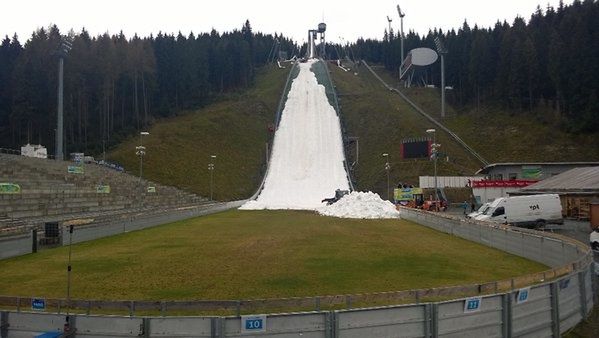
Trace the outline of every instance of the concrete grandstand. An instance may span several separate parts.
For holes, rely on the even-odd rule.
[[[162,212],[179,208],[209,203],[206,198],[174,188],[145,180],[140,181],[139,177],[94,164],[85,164],[83,174],[68,173],[67,168],[73,162],[47,160],[16,155],[0,154],[0,182],[7,182],[20,185],[20,193],[0,194],[0,233],[22,232],[35,228],[40,228],[47,222],[70,222],[76,224],[87,224],[100,222],[110,219],[121,218],[140,213]],[[109,186],[109,192],[101,187]]]

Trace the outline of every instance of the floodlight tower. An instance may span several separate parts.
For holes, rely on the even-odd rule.
[[[392,33],[392,29],[391,24],[392,20],[388,15],[387,17],[389,28],[388,34],[389,38],[389,41],[391,41]]]
[[[66,37],[63,37],[59,48],[56,53],[59,57],[58,80],[58,90],[57,97],[58,95],[57,112],[57,124],[56,133],[55,160],[62,161],[64,157],[63,152],[63,87],[64,59],[72,47],[72,38],[70,35]]]
[[[440,54],[441,58],[441,117],[444,118],[445,116],[445,76],[444,55],[448,53],[447,49],[446,48],[440,38],[437,36],[434,40],[438,54]]]
[[[402,12],[399,5],[397,5],[397,9],[400,19],[400,31],[401,51],[401,61],[403,64],[404,56],[404,42],[403,23],[403,18],[405,17],[405,13]]]

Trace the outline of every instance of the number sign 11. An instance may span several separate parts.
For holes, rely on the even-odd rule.
[[[482,304],[482,297],[476,297],[472,298],[469,298],[465,300],[464,308],[464,312],[467,313],[475,312],[479,311]]]

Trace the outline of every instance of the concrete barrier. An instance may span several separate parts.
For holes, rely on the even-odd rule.
[[[11,236],[0,237],[0,259],[4,259],[23,255],[27,254],[32,253],[33,245],[33,237],[32,233],[29,233]]]

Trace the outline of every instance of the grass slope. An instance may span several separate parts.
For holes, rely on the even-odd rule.
[[[458,110],[447,104],[446,109],[446,118],[441,122],[457,134],[481,155],[491,163],[506,162],[524,162],[599,161],[599,133],[591,134],[576,134],[566,133],[561,126],[555,112],[549,107],[538,106],[532,113],[527,112],[509,111],[495,107],[483,105],[479,111],[473,108],[467,107]],[[404,88],[403,91],[422,108],[431,115],[440,117],[440,94],[438,89],[420,88]],[[397,80],[392,78],[391,74],[382,67],[375,70],[388,84],[397,85]],[[453,92],[447,91],[448,97]]]
[[[402,139],[427,137],[426,129],[434,127],[431,123],[414,110],[397,95],[392,94],[365,68],[361,68],[357,76],[352,72],[346,72],[335,66],[331,66],[332,75],[339,94],[342,116],[347,127],[348,136],[359,136],[359,162],[356,167],[355,176],[359,190],[374,190],[386,198],[386,173],[384,168],[385,160],[381,154],[389,152],[391,165],[390,178],[392,187],[399,181],[418,185],[418,175],[433,175],[433,163],[427,159],[413,160],[400,160],[400,147]],[[438,161],[438,175],[463,175],[470,174],[480,167],[479,163],[444,133],[438,133],[437,140],[442,146],[441,150],[451,161]]]
[[[186,299],[247,299],[267,297],[309,296],[398,290],[491,281],[544,270],[544,266],[509,254],[451,236],[402,220],[357,220],[322,217],[310,212],[272,211],[231,211],[75,245],[72,254],[72,297],[94,299],[142,299],[163,300]],[[67,246],[0,262],[0,294],[60,298],[65,297]]]
[[[255,85],[245,92],[223,96],[218,102],[198,110],[185,112],[180,116],[159,121],[149,129],[150,135],[145,137],[143,141],[148,153],[144,158],[144,177],[164,184],[171,185],[209,197],[209,173],[207,169],[212,153],[217,156],[214,173],[214,199],[227,200],[246,198],[252,194],[258,186],[264,169],[266,145],[269,134],[267,126],[274,121],[275,111],[289,71],[272,66],[259,70]],[[135,136],[121,144],[107,155],[110,159],[122,163],[129,172],[135,174],[139,173],[139,160],[135,155],[135,146],[139,144],[139,136]]]

